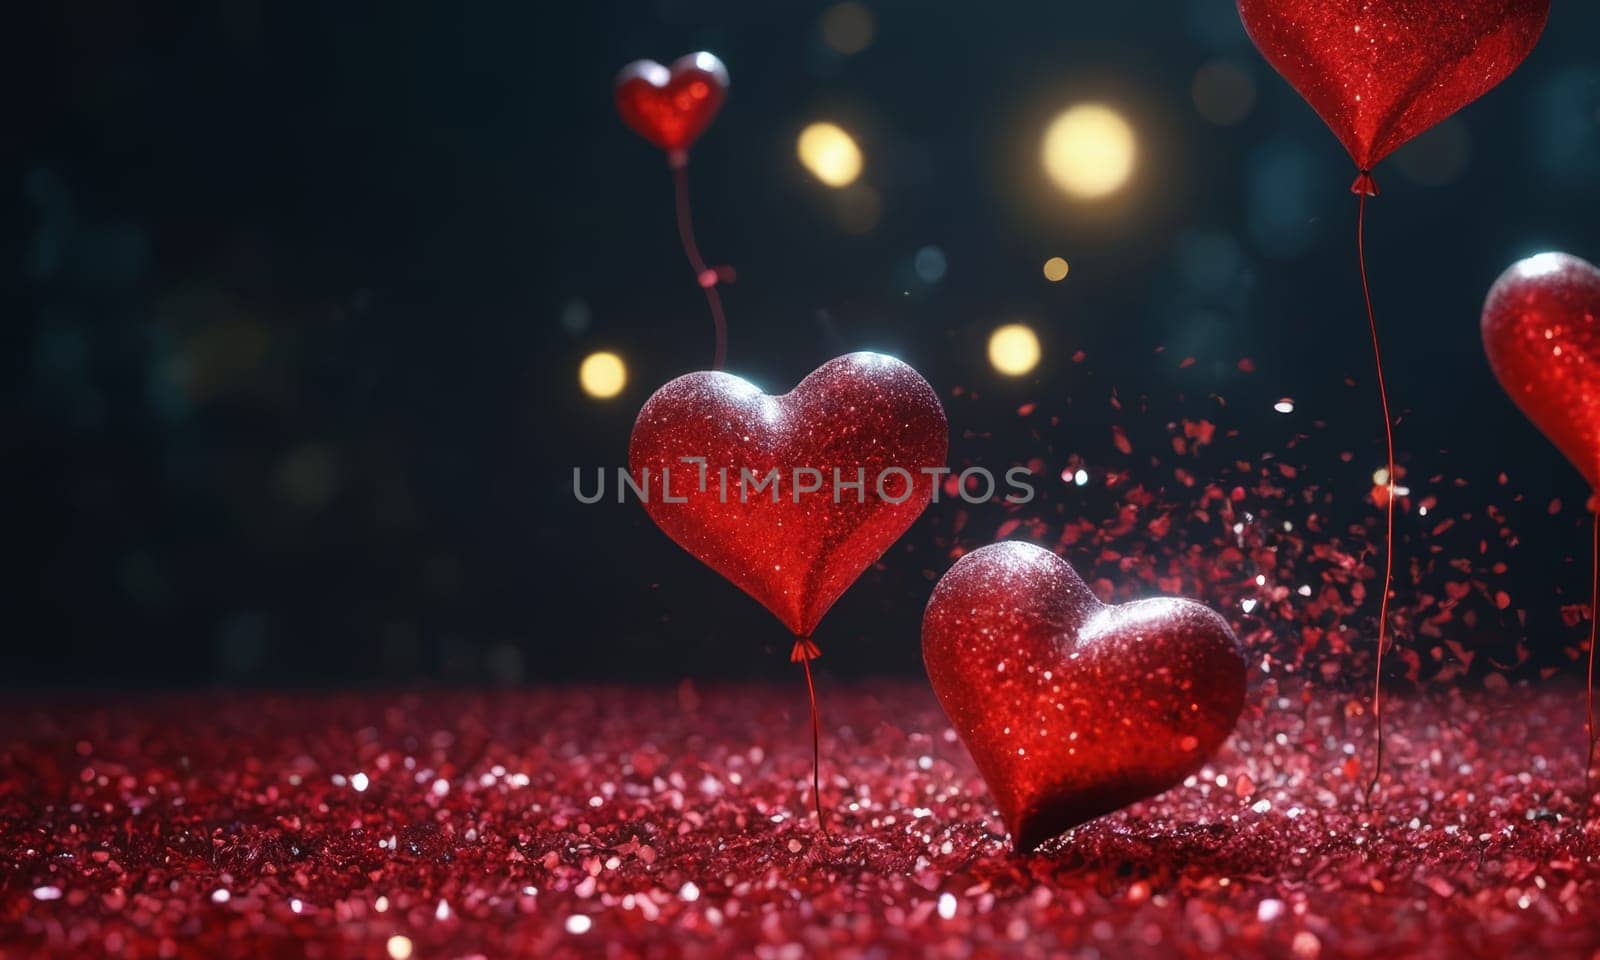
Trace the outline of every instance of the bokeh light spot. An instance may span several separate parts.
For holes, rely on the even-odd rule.
[[[921,248],[916,252],[913,263],[916,274],[924,283],[931,284],[937,283],[944,278],[947,268],[947,260],[942,250],[938,246],[929,245]]]
[[[1191,95],[1197,110],[1204,119],[1218,126],[1231,126],[1244,120],[1253,110],[1256,99],[1255,81],[1247,70],[1232,61],[1219,59],[1204,64],[1196,72],[1191,87]]]
[[[1051,282],[1058,282],[1066,278],[1069,272],[1069,264],[1065,259],[1058,256],[1049,258],[1043,265],[1044,276]]]
[[[988,344],[988,354],[990,362],[997,371],[1008,376],[1021,376],[1027,374],[1037,366],[1041,356],[1041,348],[1036,333],[1026,324],[1014,323],[1000,326],[991,333]]]
[[[579,381],[584,392],[592,397],[606,399],[614,397],[622,392],[627,380],[626,368],[622,360],[617,354],[607,351],[601,351],[590,354],[582,362],[579,369]]]
[[[842,128],[830,122],[818,122],[809,125],[801,133],[797,142],[797,153],[802,164],[823,184],[836,188],[842,188],[856,181],[862,171],[863,159],[860,149],[851,135]]]
[[[857,2],[842,2],[828,8],[823,14],[820,26],[824,43],[835,52],[846,55],[861,53],[870,46],[874,37],[875,27],[874,18],[870,10]]]
[[[1097,199],[1111,195],[1123,187],[1132,175],[1137,149],[1134,131],[1125,118],[1115,110],[1102,104],[1088,103],[1073,106],[1055,117],[1046,130],[1041,147],[1041,157],[1046,173],[1056,185],[1071,196],[1084,199]]]
[[[567,301],[562,310],[560,320],[562,328],[571,336],[580,336],[589,330],[592,320],[592,313],[587,303],[583,299],[574,298]]]

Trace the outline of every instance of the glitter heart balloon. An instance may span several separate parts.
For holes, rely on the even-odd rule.
[[[1514,263],[1492,286],[1483,309],[1481,327],[1490,366],[1513,401],[1580,471],[1592,488],[1600,490],[1600,269],[1582,259],[1562,253],[1546,253]]]
[[[964,555],[939,581],[927,607],[922,628],[924,661],[936,695],[987,782],[1018,850],[1027,850],[1072,827],[1178,784],[1225,740],[1241,714],[1247,667],[1242,649],[1227,623],[1209,608],[1188,600],[1164,598],[1103,606],[1071,566],[1053,553],[1028,543],[1007,540]]]
[[[614,96],[619,115],[629,127],[661,149],[674,153],[685,151],[708,127],[725,100],[729,84],[727,69],[717,57],[707,52],[698,52],[681,57],[668,68],[654,61],[642,60],[628,64],[619,73],[614,83]]]
[[[909,527],[934,495],[935,471],[945,466],[949,429],[936,393],[914,369],[890,356],[862,352],[839,357],[819,367],[786,395],[771,397],[741,378],[719,372],[697,372],[675,379],[658,390],[640,410],[631,438],[629,460],[634,477],[650,483],[646,511],[669,537],[770,609],[796,637],[807,638],[837,597]],[[665,471],[668,499],[660,496]]]
[[[1480,97],[1510,74],[1531,51],[1545,26],[1550,0],[1238,0],[1238,9],[1248,35],[1269,62],[1322,117],[1362,171],[1368,171],[1397,147]]]

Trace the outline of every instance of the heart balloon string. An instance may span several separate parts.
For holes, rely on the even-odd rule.
[[[708,266],[700,252],[694,231],[688,179],[689,148],[712,122],[726,98],[730,80],[726,68],[715,55],[703,51],[683,56],[669,68],[647,59],[625,65],[614,82],[613,93],[619,115],[630,128],[666,153],[673,179],[676,220],[680,242],[698,285],[704,291],[714,326],[713,369],[721,370],[726,362],[727,324],[717,285],[734,281],[735,273],[728,265]]]
[[[1584,750],[1584,814],[1589,814],[1589,809],[1594,803],[1595,737],[1595,628],[1600,617],[1600,504],[1590,501],[1590,509],[1594,510],[1594,532],[1589,547],[1589,678],[1584,685],[1584,734],[1589,740],[1589,749]]]
[[[812,777],[814,806],[819,828],[825,836],[829,833],[822,805],[822,795],[820,785],[820,718],[810,662],[820,656],[820,650],[809,636],[796,639],[790,655],[791,662],[799,662],[803,668],[809,700],[813,753]]]
[[[735,276],[733,269],[725,264],[709,268],[700,253],[694,231],[688,179],[688,157],[686,151],[675,151],[669,157],[674,185],[676,215],[679,237],[686,257],[707,300],[714,326],[714,347],[712,369],[721,370],[725,367],[727,346],[727,326],[721,298],[717,288],[719,283],[732,282]]]
[[[1379,339],[1367,272],[1364,238],[1365,216],[1368,198],[1378,194],[1377,185],[1369,172],[1363,170],[1351,188],[1358,197],[1357,250],[1362,287],[1373,351],[1377,384],[1384,422],[1386,449],[1386,474],[1384,560],[1373,683],[1372,705],[1375,736],[1374,764],[1367,790],[1369,798],[1378,785],[1382,769],[1385,741],[1382,718],[1382,683],[1386,633],[1389,621],[1388,612],[1393,574],[1396,466],[1393,428]]]
[[[1394,497],[1396,486],[1393,430],[1365,261],[1364,230],[1366,200],[1378,192],[1370,170],[1398,147],[1442,121],[1496,86],[1528,56],[1545,27],[1551,0],[1460,0],[1450,3],[1420,3],[1413,0],[1235,0],[1245,30],[1265,58],[1314,109],[1347,151],[1360,173],[1351,188],[1358,197],[1357,247],[1384,419],[1387,454],[1385,572],[1380,604],[1372,702],[1376,757],[1367,793],[1369,798],[1380,780],[1385,740],[1381,716],[1382,672],[1393,564]]]

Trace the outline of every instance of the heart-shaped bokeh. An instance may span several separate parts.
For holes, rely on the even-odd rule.
[[[1248,34],[1268,61],[1322,117],[1361,170],[1368,171],[1397,147],[1464,107],[1497,85],[1527,57],[1543,31],[1551,0],[1238,0],[1238,9]]]
[[[926,611],[922,630],[924,661],[936,695],[986,781],[1018,850],[1028,850],[1072,827],[1178,784],[1219,747],[1233,729],[1243,706],[1247,671],[1244,652],[1225,620],[1204,605],[1183,599],[1162,598],[1104,606],[1068,563],[1047,550],[1025,542],[1009,541],[986,546],[961,558],[938,582]]]
[[[697,52],[680,58],[669,68],[650,60],[635,61],[622,68],[614,83],[614,98],[619,115],[629,127],[661,149],[671,152],[684,152],[709,126],[725,100],[729,84],[728,72],[718,57],[706,52]]]
[[[1519,262],[1507,270],[1492,287],[1482,312],[1481,329],[1491,368],[1518,407],[1580,471],[1592,488],[1600,491],[1600,268],[1572,255],[1548,252]]]
[[[935,470],[945,467],[949,428],[935,391],[912,367],[890,356],[862,352],[835,358],[811,373],[788,394],[771,397],[740,377],[718,372],[698,372],[679,377],[657,390],[640,411],[631,436],[629,460],[633,476],[650,484],[646,511],[669,537],[770,609],[796,637],[808,637],[835,600],[910,526],[934,495]],[[775,470],[778,475],[777,493],[761,483]],[[664,470],[670,499],[660,496]]]

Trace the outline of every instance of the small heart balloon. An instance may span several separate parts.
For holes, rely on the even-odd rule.
[[[1203,605],[1182,599],[1153,599],[1113,606],[1102,605],[1070,565],[1053,553],[1028,543],[1007,540],[964,555],[939,581],[926,610],[922,631],[925,666],[936,695],[987,782],[1018,850],[1027,850],[1072,827],[1178,784],[1213,753],[1231,732],[1242,709],[1246,682],[1245,654],[1225,620]]]
[[[629,460],[633,476],[647,484],[646,512],[669,537],[766,606],[798,637],[808,638],[829,607],[912,523],[933,497],[937,471],[946,465],[948,426],[936,393],[914,369],[899,360],[877,353],[853,353],[824,363],[784,396],[769,396],[745,380],[722,372],[697,372],[674,379],[651,396],[638,415],[631,438]]]
[[[1582,259],[1562,253],[1546,253],[1514,263],[1492,286],[1483,309],[1481,325],[1485,347],[1492,370],[1518,407],[1580,471],[1593,489],[1600,490],[1600,269]]]
[[[705,131],[723,104],[729,85],[728,71],[717,57],[706,51],[685,55],[673,63],[670,69],[650,60],[634,61],[620,71],[614,83],[614,96],[618,112],[628,126],[656,146],[673,154],[683,153]]]
[[[1362,171],[1369,171],[1398,146],[1443,120],[1496,86],[1526,58],[1544,29],[1550,0],[1238,0],[1237,7],[1248,35],[1268,61],[1322,117]]]

